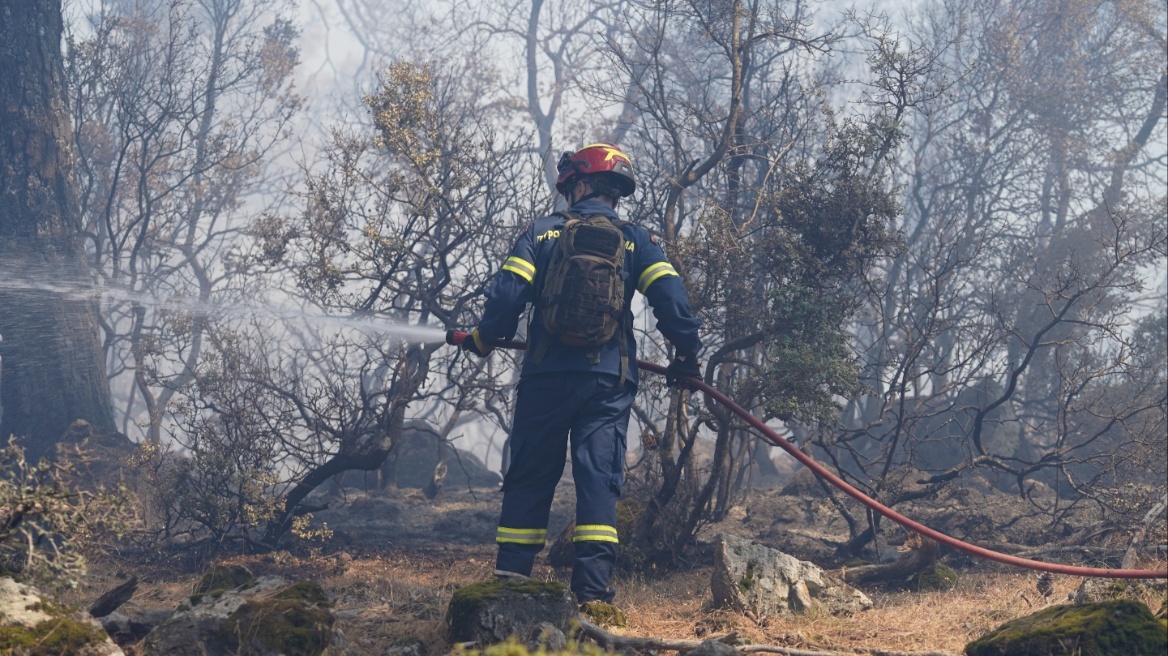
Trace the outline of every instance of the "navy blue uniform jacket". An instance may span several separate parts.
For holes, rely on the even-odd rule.
[[[679,355],[696,355],[702,346],[698,334],[701,321],[693,314],[680,278],[660,247],[644,228],[626,223],[621,229],[626,242],[624,269],[626,276],[626,308],[637,290],[644,294],[657,320],[657,328],[672,344]],[[486,342],[513,339],[526,304],[536,302],[536,284],[548,265],[557,239],[566,220],[561,216],[554,215],[537,219],[515,244],[510,256],[488,287],[484,314],[479,324],[479,336]],[[551,339],[552,343],[542,361],[537,365],[531,357],[525,357],[521,378],[561,372],[591,372],[621,375],[619,337],[615,337],[601,347],[599,364],[589,363],[589,348],[566,346],[544,331],[537,307],[529,328],[529,353],[543,340]],[[584,217],[601,214],[613,219],[619,218],[616,212],[601,201],[588,200],[575,204],[570,211]],[[632,324],[626,321],[626,341],[629,360],[629,378],[635,385],[637,381],[636,346]]]

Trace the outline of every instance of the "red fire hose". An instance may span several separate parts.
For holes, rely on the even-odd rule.
[[[960,551],[985,559],[1024,568],[1074,576],[1137,579],[1168,579],[1168,571],[1096,568],[1056,564],[1012,556],[967,543],[918,523],[881,504],[846,482],[794,446],[745,409],[717,390],[697,378],[685,378],[687,387],[702,392],[722,405],[756,429],[765,441],[784,450],[814,473],[869,508],[910,530]],[[460,345],[469,336],[466,332],[449,331],[446,340],[450,345]],[[666,374],[666,367],[638,360],[639,369],[662,375]],[[523,342],[509,341],[491,344],[496,347],[524,350],[526,346]]]

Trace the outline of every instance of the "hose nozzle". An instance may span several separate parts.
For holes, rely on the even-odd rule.
[[[453,346],[461,346],[470,334],[462,331],[451,330],[446,332],[446,343]]]

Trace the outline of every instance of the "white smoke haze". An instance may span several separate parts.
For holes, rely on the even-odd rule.
[[[554,208],[554,163],[560,152],[597,140],[618,140],[632,155],[642,191],[619,208],[665,241],[705,322],[710,380],[859,483],[876,488],[915,467],[947,481],[983,466],[995,485],[1110,486],[1121,480],[1163,485],[1154,436],[1163,435],[1168,167],[1164,111],[1164,6],[1093,3],[885,2],[860,12],[840,3],[644,2],[281,0],[72,0],[65,3],[78,184],[94,286],[79,291],[40,271],[0,270],[0,287],[91,298],[101,306],[103,348],[120,429],[132,439],[198,452],[191,432],[224,430],[225,417],[257,422],[280,493],[342,456],[377,458],[403,421],[422,420],[497,471],[502,469],[519,355],[501,351],[481,363],[440,344],[446,329],[474,327],[488,282],[529,220]],[[675,474],[710,491],[692,522],[723,515],[741,489],[778,483],[777,452],[753,446],[745,431],[652,380],[644,380],[629,438],[639,484],[656,491]],[[642,358],[664,362],[670,352],[643,300],[633,306]],[[216,410],[229,392],[248,397],[232,413]],[[639,452],[643,439],[667,444],[664,452]],[[702,457],[678,461],[688,440]]]

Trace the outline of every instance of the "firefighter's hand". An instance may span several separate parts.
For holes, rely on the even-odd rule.
[[[700,364],[696,355],[679,355],[674,358],[667,368],[666,377],[668,386],[678,386],[683,383],[685,377],[701,378]]]
[[[475,328],[461,344],[461,348],[465,351],[472,353],[477,356],[482,357],[488,356],[494,349],[494,347],[488,346],[483,343],[477,328]]]

